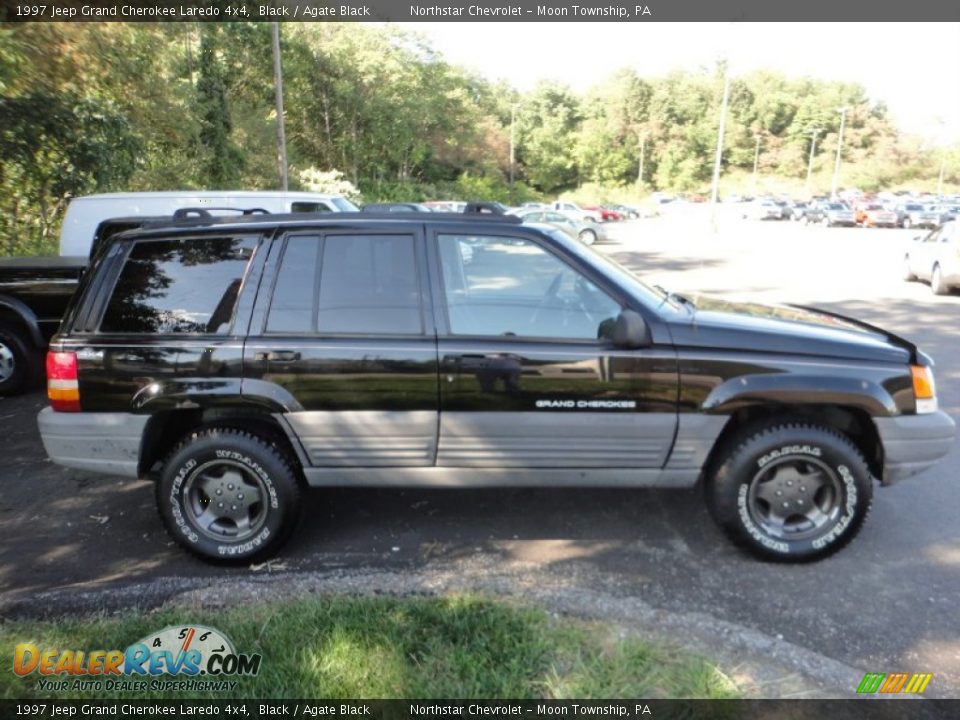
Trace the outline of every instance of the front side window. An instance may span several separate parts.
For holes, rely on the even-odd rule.
[[[535,243],[525,239],[508,237],[469,237],[441,234],[438,238],[447,312],[451,333],[455,335],[595,340],[610,338],[614,322],[621,309],[618,303],[576,270]]]
[[[205,237],[170,240],[146,240],[135,243],[126,260],[100,324],[100,331],[111,333],[187,334],[225,335],[231,326],[234,308],[248,263],[253,253],[255,238]]]

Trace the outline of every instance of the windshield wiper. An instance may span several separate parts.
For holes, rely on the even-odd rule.
[[[668,290],[659,285],[654,285],[654,288],[664,294],[666,300],[670,300],[687,306],[694,310],[696,309],[696,303],[690,298],[682,294]]]

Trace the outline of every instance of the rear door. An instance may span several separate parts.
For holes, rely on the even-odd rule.
[[[438,405],[436,341],[432,323],[426,321],[425,264],[422,231],[407,224],[398,227],[382,226],[375,231],[338,229],[291,232],[276,242],[254,314],[244,353],[245,391],[271,393],[286,400],[291,411],[284,416],[301,443],[311,466],[323,468],[429,466],[435,461]]]
[[[441,409],[437,466],[488,468],[661,468],[665,462],[677,428],[677,366],[673,348],[618,349],[611,344],[613,325],[624,303],[609,290],[598,285],[541,237],[512,227],[471,236],[457,230],[433,232],[430,245],[437,313]]]

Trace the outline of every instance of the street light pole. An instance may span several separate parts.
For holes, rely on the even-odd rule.
[[[639,133],[640,151],[639,162],[638,179],[638,183],[641,187],[643,184],[644,174],[645,154],[646,132]]]
[[[806,180],[806,187],[809,193],[811,184],[811,180],[817,133],[818,135],[820,128],[811,128],[811,146],[808,165],[808,170]]]
[[[842,148],[843,142],[843,136],[845,124],[845,115],[849,108],[846,106],[838,109],[841,116],[841,120],[839,129],[837,150],[834,170],[832,182],[831,199],[836,199],[837,197]]]
[[[511,106],[510,146],[509,177],[509,191],[511,204],[515,203],[514,189],[515,171],[515,128],[516,112],[518,104],[514,102]]]
[[[762,134],[758,132],[755,137],[756,141],[755,150],[755,154],[753,166],[752,183],[754,193],[756,193],[757,179],[759,155]]]
[[[724,89],[720,115],[720,119],[713,174],[711,194],[711,205],[715,207],[718,201],[718,192],[723,150],[727,109],[729,99],[730,83],[730,79],[729,68],[725,68]]]
[[[277,120],[278,163],[280,172],[282,191],[288,191],[288,170],[284,114],[282,68],[280,50],[279,22],[272,22],[272,33],[275,92]]]

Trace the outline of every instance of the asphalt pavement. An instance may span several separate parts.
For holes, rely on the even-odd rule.
[[[859,537],[837,555],[812,565],[760,563],[732,547],[713,525],[696,491],[585,490],[329,490],[310,493],[301,527],[278,560],[267,567],[227,569],[207,566],[175,548],[160,525],[150,483],[103,477],[59,468],[45,459],[34,418],[46,401],[41,393],[0,400],[0,615],[47,615],[64,611],[157,605],[182,588],[229,579],[240,581],[278,571],[289,577],[331,577],[344,572],[422,573],[468,561],[554,580],[566,588],[642,604],[657,611],[709,618],[867,672],[933,672],[930,694],[960,698],[960,522],[960,452],[956,447],[936,468],[893,487],[876,489],[872,513]],[[657,283],[693,295],[704,292],[765,301],[812,304],[867,320],[907,337],[935,356],[941,407],[960,419],[960,295],[934,297],[926,285],[900,281],[900,258],[914,233],[900,230],[807,228],[791,223],[743,221],[728,207],[711,219],[708,207],[677,207],[660,218],[626,222],[612,228],[617,241],[598,247]],[[150,593],[123,589],[151,587]]]

